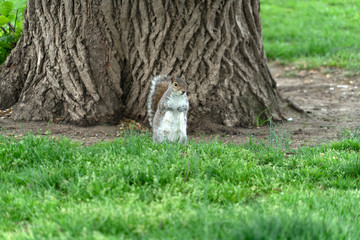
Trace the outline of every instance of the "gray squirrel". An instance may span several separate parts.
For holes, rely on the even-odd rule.
[[[159,143],[165,141],[186,143],[187,139],[186,126],[187,128],[187,114],[189,107],[189,102],[187,96],[187,91],[188,85],[185,80],[164,75],[159,75],[152,79],[147,103],[148,105],[148,109],[149,123],[153,130],[153,140]]]

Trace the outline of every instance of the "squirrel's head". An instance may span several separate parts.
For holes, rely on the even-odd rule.
[[[171,82],[172,88],[176,91],[174,91],[176,95],[182,95],[187,92],[188,85],[184,80],[180,78],[176,78],[176,80],[174,76],[171,77]]]

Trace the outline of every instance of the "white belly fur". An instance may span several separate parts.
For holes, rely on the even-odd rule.
[[[154,127],[154,140],[160,143],[167,140],[172,142],[179,141],[185,143],[187,139],[186,133],[187,123],[187,111],[182,112],[175,110],[165,110],[162,119],[158,114],[158,112],[155,113],[154,121],[158,120],[160,124],[154,124],[153,129]],[[173,95],[169,98],[167,104],[173,109],[177,109],[182,106],[188,107],[188,102],[186,94],[184,94],[179,96]]]
[[[164,116],[162,123],[160,124],[159,133],[159,134],[163,136],[158,136],[163,140],[176,141],[181,140],[185,137],[186,139],[186,117],[185,112],[171,111],[167,111]]]

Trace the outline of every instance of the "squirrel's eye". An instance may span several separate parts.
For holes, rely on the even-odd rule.
[[[176,87],[179,85],[175,82],[174,85]]]

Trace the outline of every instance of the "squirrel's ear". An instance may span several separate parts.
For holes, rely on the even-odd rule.
[[[175,80],[174,76],[171,77],[171,82],[173,83]]]

